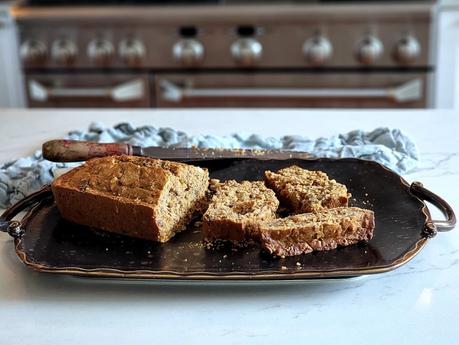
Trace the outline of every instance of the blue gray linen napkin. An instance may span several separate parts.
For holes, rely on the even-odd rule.
[[[320,157],[356,157],[379,162],[399,173],[404,173],[414,168],[418,162],[418,155],[416,147],[412,140],[398,129],[378,128],[370,132],[355,130],[348,133],[325,138],[312,139],[298,135],[291,135],[278,138],[261,136],[256,134],[234,134],[230,136],[199,135],[191,136],[183,132],[168,128],[156,128],[152,126],[134,127],[128,123],[121,123],[112,128],[108,128],[99,123],[92,123],[87,132],[73,131],[68,134],[68,139],[101,142],[126,142],[133,145],[146,146],[161,146],[213,148],[282,149],[308,152]],[[42,158],[41,150],[37,150],[34,155],[13,161],[0,166],[0,207],[4,208],[14,203],[53,180],[53,169],[77,166],[80,163],[52,163]]]

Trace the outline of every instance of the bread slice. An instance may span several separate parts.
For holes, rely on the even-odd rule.
[[[261,245],[267,252],[280,256],[290,256],[317,251],[329,250],[334,249],[338,246],[347,246],[361,241],[366,242],[372,238],[375,225],[373,212],[369,210],[353,207],[339,207],[341,208],[325,209],[318,213],[306,213],[273,220],[260,223],[258,229]]]
[[[212,198],[208,208],[203,217],[203,232],[204,240],[211,242],[218,240],[231,242],[237,245],[243,245],[253,240],[255,235],[253,231],[257,222],[274,219],[279,203],[274,192],[266,187],[262,181],[257,181],[253,182],[249,181],[238,182],[231,180],[216,185],[216,190],[215,194]]]
[[[348,192],[346,186],[328,178],[327,174],[321,171],[312,171],[301,168],[297,166],[291,166],[280,170],[277,173],[269,171],[265,171],[265,181],[267,186],[275,191],[282,205],[286,206],[291,212],[296,213],[318,212],[325,208],[343,207],[348,205],[348,200],[351,196]]]
[[[73,222],[125,235],[161,242],[165,242],[180,231],[184,230],[196,212],[202,211],[208,187],[209,176],[207,170],[197,167],[181,163],[165,161],[143,157],[121,155],[93,159],[61,176],[53,182],[52,189],[58,209],[64,218]]]

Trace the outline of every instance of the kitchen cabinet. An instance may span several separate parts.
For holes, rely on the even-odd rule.
[[[17,36],[16,26],[8,11],[8,5],[2,5],[0,2],[0,107],[20,107],[24,106],[24,99],[22,89],[21,73],[19,59],[18,57]]]

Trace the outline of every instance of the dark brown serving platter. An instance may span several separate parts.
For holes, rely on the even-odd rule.
[[[68,222],[61,217],[54,203],[49,187],[45,188],[8,209],[0,218],[0,226],[15,238],[15,247],[18,257],[28,266],[38,271],[100,277],[184,280],[281,280],[323,278],[340,278],[385,272],[397,268],[412,259],[437,232],[451,230],[455,224],[455,213],[444,200],[422,187],[420,183],[409,184],[397,174],[377,163],[358,159],[306,159],[266,160],[234,158],[192,162],[194,164],[208,168],[212,178],[244,180],[261,179],[265,170],[275,170],[294,164],[309,169],[325,171],[329,176],[347,185],[353,196],[351,200],[352,205],[374,210],[376,219],[375,237],[367,244],[360,244],[334,250],[287,258],[275,258],[256,247],[234,250],[228,247],[208,250],[201,242],[200,229],[191,225],[188,230],[178,235],[169,242],[162,244],[129,238],[99,231]],[[433,221],[423,200],[431,202],[445,214],[447,221]],[[32,205],[34,206],[20,222],[10,221],[18,212]]]

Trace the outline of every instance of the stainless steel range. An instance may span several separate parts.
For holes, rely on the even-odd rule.
[[[435,71],[432,54],[432,39],[433,3],[407,1],[387,4],[359,3],[337,3],[302,1],[283,3],[260,1],[255,5],[246,5],[225,1],[188,1],[180,4],[163,1],[132,1],[119,5],[117,1],[99,1],[97,6],[49,0],[44,3],[35,0],[19,4],[13,11],[20,29],[21,53],[29,107],[36,107],[261,107],[390,107],[397,108],[428,107],[432,75]]]

